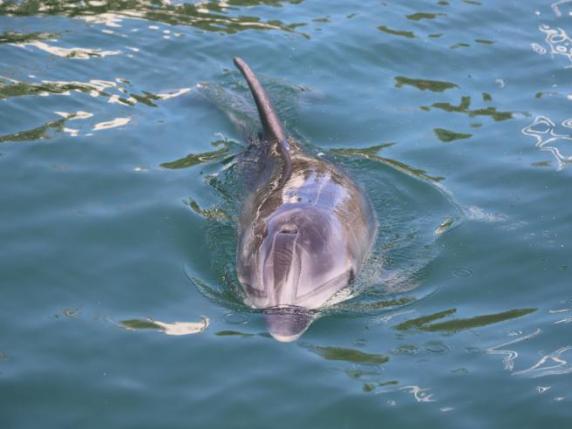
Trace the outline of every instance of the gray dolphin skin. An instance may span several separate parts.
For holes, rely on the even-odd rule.
[[[264,131],[258,143],[263,149],[262,169],[252,193],[243,204],[240,218],[237,257],[237,274],[244,291],[246,304],[253,308],[262,309],[269,333],[278,341],[287,342],[297,340],[315,319],[317,310],[348,297],[349,287],[368,256],[376,236],[377,222],[368,199],[354,182],[331,163],[305,154],[294,139],[286,135],[266,92],[248,65],[241,58],[235,58],[234,63],[246,79],[256,104]]]

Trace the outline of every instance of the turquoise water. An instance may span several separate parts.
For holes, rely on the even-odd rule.
[[[247,428],[567,427],[571,422],[572,324],[571,258],[572,64],[572,2],[416,1],[210,1],[4,1],[0,3],[0,303],[0,422],[2,427]],[[375,251],[356,284],[355,297],[325,311],[298,342],[282,345],[267,335],[261,315],[243,306],[234,271],[235,222],[245,189],[236,156],[246,147],[240,129],[258,126],[247,87],[231,62],[236,54],[248,61],[267,87],[287,128],[310,152],[331,159],[364,186],[381,224]]]

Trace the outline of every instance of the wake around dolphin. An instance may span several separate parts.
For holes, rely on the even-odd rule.
[[[263,310],[269,332],[275,339],[285,342],[294,341],[304,333],[316,316],[318,310],[342,299],[368,256],[376,236],[377,223],[369,201],[354,182],[331,163],[305,154],[294,139],[287,136],[267,94],[251,69],[241,58],[235,58],[234,62],[248,83],[258,110],[264,133],[256,143],[260,146],[262,168],[256,180],[256,187],[243,205],[240,218],[237,257],[237,274],[244,291],[246,305]]]

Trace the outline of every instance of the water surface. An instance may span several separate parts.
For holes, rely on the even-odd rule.
[[[571,231],[572,95],[572,3],[473,1],[246,1],[5,1],[0,2],[0,324],[0,421],[3,427],[187,427],[452,427],[564,427],[572,418],[570,389],[572,349]],[[329,309],[296,344],[280,344],[267,335],[261,316],[242,305],[234,268],[236,215],[245,190],[236,158],[245,148],[241,129],[255,129],[257,122],[246,85],[231,63],[237,54],[249,62],[266,85],[288,130],[312,153],[334,161],[356,179],[370,196],[381,226],[374,254],[358,280],[354,297]]]

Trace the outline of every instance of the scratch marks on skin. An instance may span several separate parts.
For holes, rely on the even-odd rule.
[[[541,150],[550,152],[557,161],[557,169],[561,170],[566,166],[572,162],[572,155],[563,154],[560,149],[562,143],[572,144],[572,136],[569,134],[561,134],[556,132],[556,124],[549,118],[545,116],[537,116],[533,122],[522,129],[522,134],[532,137],[536,140],[535,146]],[[572,117],[561,122],[562,127],[572,129]]]

